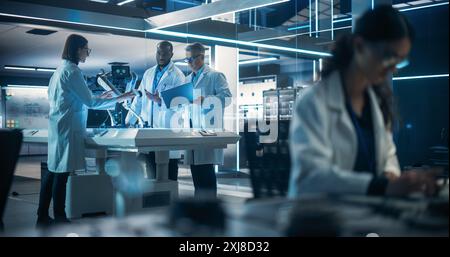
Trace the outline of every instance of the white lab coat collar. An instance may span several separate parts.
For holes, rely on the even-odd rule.
[[[168,65],[168,67],[166,71],[160,79],[156,88],[158,89],[160,85],[169,74],[170,73],[174,72],[174,64],[171,60]],[[150,81],[151,79],[152,84],[148,85],[151,87],[149,88],[151,93],[155,93],[153,91],[153,86],[152,88],[154,77],[155,77],[156,69],[158,69],[158,65],[156,65],[149,69]]]
[[[331,73],[328,78],[325,79],[324,83],[327,88],[326,93],[327,91],[327,99],[329,99],[329,101],[327,101],[327,105],[331,108],[337,110],[335,111],[340,111],[345,110],[345,98],[342,85],[340,74],[338,71],[334,71],[336,72]]]
[[[199,84],[200,82],[204,77],[211,69],[207,64],[204,64],[203,70],[201,74],[200,75],[200,76],[196,82],[196,84],[194,86],[195,89]],[[188,76],[187,79],[188,81],[192,81],[192,77],[193,73],[192,71]]]
[[[327,88],[327,104],[329,108],[333,110],[341,113],[342,124],[344,124],[347,128],[353,132],[352,135],[351,141],[354,141],[355,154],[357,150],[357,139],[355,135],[355,130],[349,115],[348,115],[345,104],[345,97],[342,85],[340,74],[338,71],[334,71],[329,77],[325,79],[324,84]],[[381,145],[384,141],[381,138],[381,131],[386,129],[384,123],[384,119],[381,112],[378,101],[377,97],[371,87],[369,87],[368,90],[369,99],[371,107],[372,120],[374,135],[375,147],[375,151],[377,162],[377,170],[383,168],[381,164],[385,161],[380,157],[384,154],[380,151],[385,147]]]
[[[167,72],[172,72],[174,68],[174,64],[171,60],[167,65],[168,65]],[[154,66],[150,69],[152,69],[151,71],[154,73],[158,67],[158,64]]]

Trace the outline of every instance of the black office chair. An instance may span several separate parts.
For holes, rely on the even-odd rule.
[[[0,129],[0,156],[1,160],[0,181],[0,230],[3,230],[3,216],[6,205],[9,192],[12,183],[14,171],[17,163],[21,147],[23,136],[21,131],[16,129]]]
[[[277,141],[269,144],[261,144],[259,138],[264,133],[256,132],[249,132],[246,128],[244,133],[245,139],[245,145],[252,188],[254,198],[264,198],[280,196],[282,197],[286,196],[288,188],[290,171],[291,166],[289,148],[287,137],[288,127],[281,124],[279,131],[280,133]]]

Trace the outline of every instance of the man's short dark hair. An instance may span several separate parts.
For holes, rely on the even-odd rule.
[[[162,41],[158,43],[157,47],[169,47],[171,52],[173,52],[173,47],[172,43],[171,43],[168,41]]]
[[[196,42],[196,43],[191,44],[187,46],[186,46],[185,50],[189,52],[194,52],[205,55],[205,47],[200,43]]]

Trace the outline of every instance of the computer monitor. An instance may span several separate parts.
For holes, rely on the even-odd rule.
[[[97,128],[103,126],[109,126],[111,125],[111,121],[110,116],[109,116],[107,111],[105,110],[96,110],[90,109],[88,110],[87,123],[87,128]]]
[[[113,80],[120,79],[124,79],[129,78],[131,77],[130,70],[130,66],[114,65],[112,65],[111,68],[112,68],[111,72],[113,79]]]

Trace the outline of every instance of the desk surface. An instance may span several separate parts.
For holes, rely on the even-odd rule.
[[[184,150],[200,148],[226,148],[228,144],[236,144],[241,137],[235,133],[227,131],[216,131],[216,136],[204,136],[198,130],[192,129],[182,129],[178,130],[166,129],[138,128],[128,128],[118,129],[110,128],[108,129],[88,129],[87,132],[86,142],[87,146],[96,147],[112,147],[120,149],[168,150]],[[48,130],[35,130],[23,130],[24,142],[31,143],[48,143]]]
[[[338,228],[338,236],[355,236],[362,237],[372,234],[382,236],[448,236],[448,199],[409,199],[405,200],[370,197],[351,196],[337,197],[310,196],[296,200],[281,199],[253,200],[245,204],[222,204],[226,214],[226,230],[221,232],[193,228],[197,236],[217,236],[268,237],[286,236],[286,228],[299,225],[298,220],[308,222],[303,224],[303,232],[307,229],[323,230],[325,224],[326,229]],[[35,230],[31,231],[22,231],[16,236],[65,236],[74,233],[79,236],[123,236],[127,237],[142,236],[180,236],[191,235],[172,229],[169,225],[170,206],[128,216],[121,219],[113,217],[97,218],[93,220],[80,222],[75,220],[72,225],[55,228],[44,233]],[[334,224],[329,223],[330,219],[324,220],[325,216],[331,214],[338,223]],[[437,211],[430,210],[432,206],[442,208]],[[446,209],[442,210],[446,203]]]

